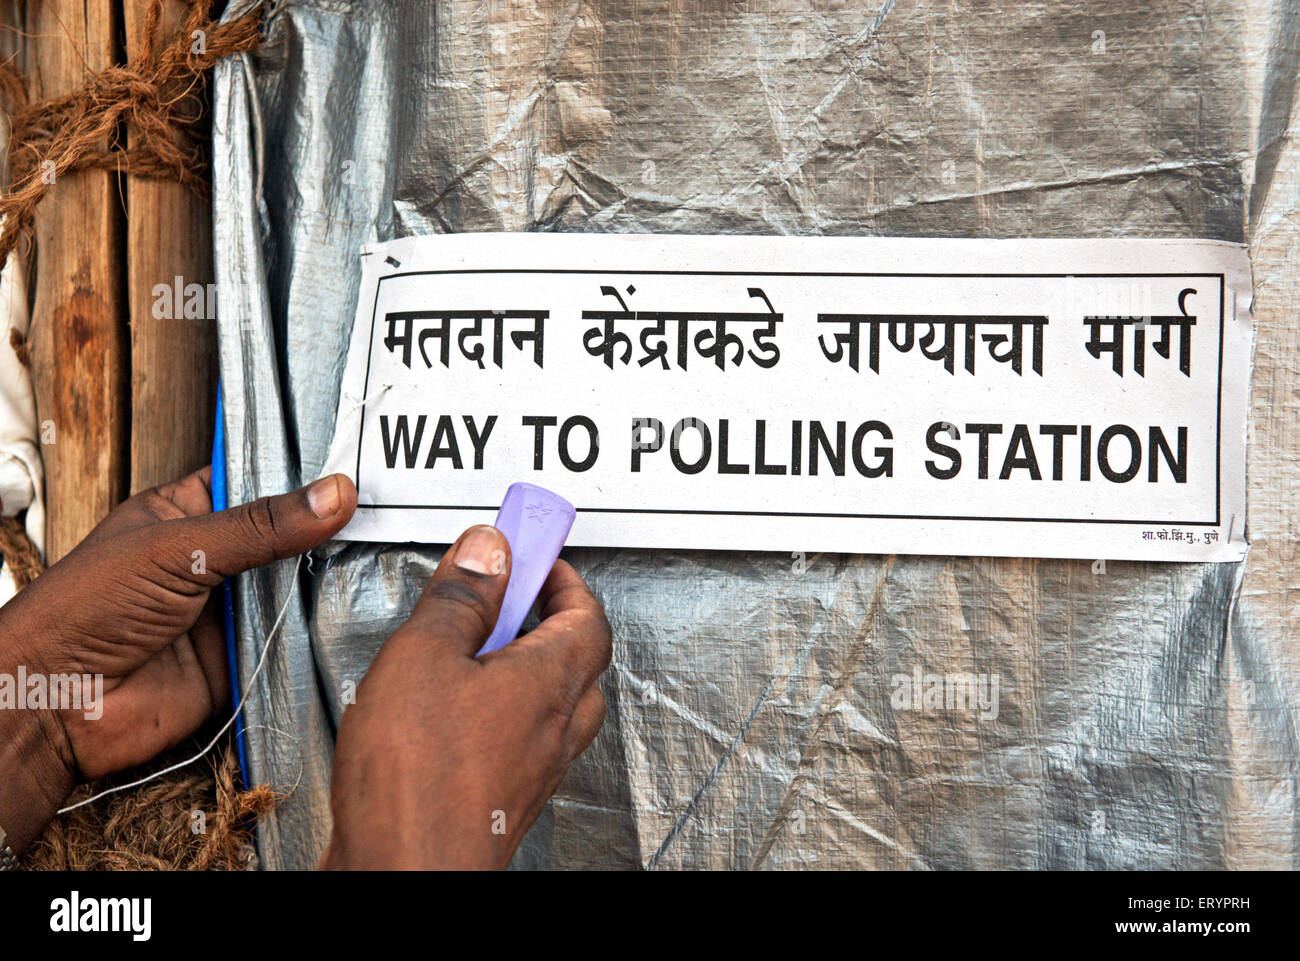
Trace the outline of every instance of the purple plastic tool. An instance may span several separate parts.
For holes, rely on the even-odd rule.
[[[511,573],[495,629],[476,656],[499,650],[514,640],[533,605],[565,542],[576,515],[575,507],[556,493],[528,483],[515,483],[508,490],[494,524],[506,537],[511,549]]]

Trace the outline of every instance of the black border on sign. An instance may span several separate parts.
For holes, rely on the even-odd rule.
[[[1194,526],[1216,527],[1220,525],[1221,469],[1222,376],[1226,279],[1223,273],[1177,272],[1027,273],[903,272],[684,270],[648,270],[513,268],[466,268],[396,272],[378,277],[372,313],[362,397],[369,397],[369,380],[380,286],[385,280],[422,275],[489,274],[665,275],[692,276],[879,277],[977,278],[981,279],[1016,278],[1217,278],[1220,286],[1220,303],[1215,455],[1215,519],[1211,521],[1136,520],[1097,518],[998,517],[961,515],[842,513],[778,511],[746,511],[679,509],[576,508],[578,513],[709,515],[718,516],[802,517],[836,519],[883,519],[994,522],[1067,523]],[[500,505],[358,504],[358,510],[382,510],[387,509],[497,511]],[[358,430],[357,487],[360,491],[361,444],[365,419],[363,413]]]

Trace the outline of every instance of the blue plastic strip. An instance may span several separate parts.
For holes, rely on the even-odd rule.
[[[213,512],[224,510],[228,507],[228,487],[226,467],[226,444],[221,386],[218,384],[211,470],[211,487]],[[232,706],[238,704],[240,699],[240,689],[236,651],[236,639],[232,584],[228,579],[221,584],[223,618]],[[235,734],[241,781],[246,784],[245,772],[248,770],[244,724],[241,710],[235,721]]]

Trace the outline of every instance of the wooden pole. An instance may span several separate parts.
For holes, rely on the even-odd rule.
[[[215,318],[208,285],[213,281],[210,205],[190,190],[174,182],[127,177],[127,296],[131,333],[131,392],[130,489],[131,493],[175,479],[206,464],[210,460],[215,398]],[[137,57],[149,0],[124,0],[124,22],[128,57]],[[164,41],[175,36],[188,6],[178,0],[164,2],[161,35]]]
[[[30,348],[44,463],[47,517],[46,562],[54,562],[69,552],[126,493],[129,475],[129,351],[122,267],[124,251],[124,217],[116,173],[96,169],[62,175],[36,211],[36,287]],[[33,95],[41,99],[63,94],[80,85],[86,73],[104,69],[114,61],[115,3],[110,0],[46,0],[30,5]]]

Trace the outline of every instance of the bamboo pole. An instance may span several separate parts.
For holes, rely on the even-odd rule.
[[[37,276],[30,348],[44,463],[47,516],[46,554],[50,564],[67,554],[126,493],[129,474],[129,350],[121,266],[124,253],[124,220],[116,173],[97,169],[62,175],[38,209],[35,223]],[[44,0],[30,6],[33,92],[38,99],[60,95],[78,86],[87,72],[104,69],[113,62],[117,21],[112,0]]]
[[[210,460],[215,396],[215,319],[209,285],[213,279],[210,208],[207,202],[176,182],[127,177],[127,296],[131,333],[131,392],[130,489],[132,493],[176,478],[199,468]],[[139,55],[143,21],[151,0],[124,0],[124,20],[128,58]],[[174,37],[188,6],[178,0],[164,2],[161,36],[166,40]]]

